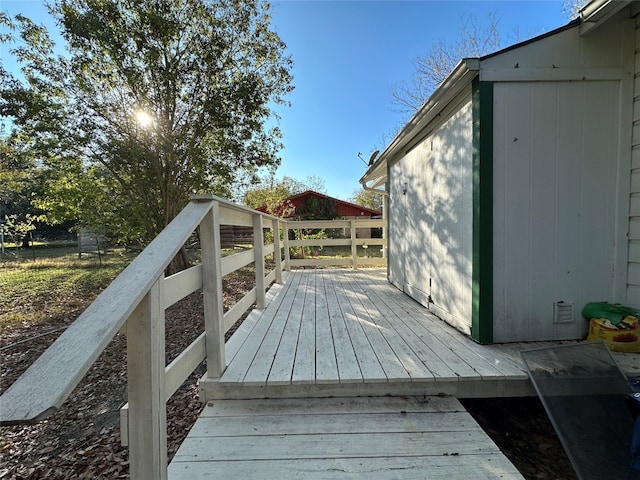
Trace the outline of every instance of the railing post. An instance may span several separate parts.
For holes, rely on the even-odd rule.
[[[285,255],[285,269],[290,272],[291,266],[289,239],[289,222],[285,220],[284,223],[283,235]]]
[[[352,219],[350,222],[351,249],[352,259],[352,266],[354,270],[357,269],[357,255],[356,232],[356,220]]]
[[[152,287],[127,321],[127,361],[128,379],[130,479],[135,480],[157,479],[162,480],[167,479],[167,445],[165,387],[165,327],[162,276]]]
[[[256,309],[264,309],[266,305],[266,299],[265,292],[266,288],[265,283],[264,247],[264,239],[262,215],[256,214],[253,218],[254,246],[254,258],[256,287]]]
[[[220,224],[219,203],[214,201],[209,211],[203,219],[200,225],[200,233],[203,275],[203,292],[204,314],[207,360],[207,378],[219,378],[226,368],[224,316],[222,290]]]
[[[280,221],[276,218],[273,222],[274,249],[275,272],[276,276],[275,283],[281,284],[283,280],[282,273],[282,254],[280,238]]]

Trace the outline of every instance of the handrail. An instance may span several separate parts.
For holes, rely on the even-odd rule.
[[[0,425],[8,425],[39,422],[58,409],[132,313],[164,271],[211,207],[205,203],[191,202],[168,227],[163,230],[69,327],[23,374],[0,398]]]
[[[210,195],[196,195],[178,215],[130,264],[0,398],[0,426],[39,422],[59,408],[116,334],[125,327],[127,335],[128,389],[129,403],[121,412],[123,442],[130,446],[130,478],[135,479],[166,479],[166,401],[203,360],[207,358],[207,378],[218,378],[226,367],[224,336],[227,331],[254,302],[259,309],[265,307],[265,291],[273,281],[282,282],[282,271],[298,260],[289,260],[289,247],[307,243],[288,239],[288,230],[304,228],[348,228],[351,236],[336,243],[351,246],[353,268],[364,261],[356,256],[357,244],[385,245],[385,239],[356,239],[356,228],[386,227],[386,222],[379,220],[351,220],[328,222],[288,222]],[[204,295],[205,330],[169,364],[165,366],[164,323],[165,309],[201,287]],[[255,265],[255,287],[224,314],[222,303],[222,277],[251,263]],[[221,258],[220,224],[253,227],[254,244],[251,250]],[[164,272],[180,249],[199,226],[202,260],[201,264],[165,278]],[[268,274],[265,270],[265,257],[274,254],[275,268]],[[263,233],[266,228],[273,231],[273,242],[265,246]],[[315,264],[328,264],[325,260]]]

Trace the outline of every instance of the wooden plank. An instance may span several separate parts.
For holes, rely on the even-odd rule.
[[[40,421],[59,408],[150,289],[209,210],[211,202],[197,203],[192,201],[129,265],[96,299],[80,316],[27,370],[0,398],[0,424],[5,425],[28,422],[33,423]]]
[[[265,384],[269,375],[279,348],[290,348],[290,346],[282,343],[283,336],[294,299],[293,295],[287,295],[280,304],[276,312],[252,361],[242,382],[243,385],[252,385]],[[295,282],[290,288],[296,289]],[[293,345],[295,349],[295,341]]]
[[[278,478],[332,479],[339,478],[410,479],[427,478],[503,478],[522,479],[517,471],[455,399],[450,397],[401,397],[359,398],[347,398],[218,401],[207,407],[174,458],[169,468],[171,478],[211,478],[212,474],[220,478]]]
[[[236,322],[256,301],[256,289],[255,287],[249,291],[224,314],[224,328],[226,333]]]
[[[226,364],[224,318],[222,290],[222,270],[220,253],[221,249],[220,236],[220,214],[218,202],[213,202],[210,211],[203,219],[200,225],[201,248],[203,272],[203,292],[204,318],[206,337],[207,361],[207,374],[209,378],[219,378],[224,371]]]
[[[207,480],[213,478],[233,478],[271,480],[293,479],[318,480],[335,480],[339,478],[378,480],[413,480],[427,478],[431,480],[471,479],[476,480],[522,480],[523,478],[511,464],[500,454],[479,456],[448,456],[436,457],[430,456],[373,458],[365,457],[345,459],[289,460],[209,462],[184,463],[173,461],[169,468],[171,480]]]
[[[328,308],[324,277],[323,271],[319,271],[316,275],[316,288],[315,311],[316,318],[315,327],[315,339],[316,373],[315,375],[316,383],[338,383],[339,379],[335,348]]]
[[[286,478],[296,478],[308,480],[334,480],[338,478],[365,478],[369,480],[413,480],[425,478],[431,480],[452,479],[494,480],[498,478],[505,480],[524,479],[514,467],[500,454],[480,456],[406,457],[334,459],[300,460],[238,461],[185,463],[173,462],[170,466],[170,479],[197,480],[215,478],[259,478],[263,480],[280,480]],[[428,472],[428,477],[423,476]]]
[[[269,435],[265,438],[251,436],[229,437],[187,437],[175,457],[179,461],[218,461],[230,458],[237,460],[250,460],[338,458],[365,457],[371,458],[409,456],[476,455],[499,452],[495,444],[491,443],[479,427],[477,431],[437,433],[429,432],[374,433],[364,435],[345,433],[333,434]]]
[[[268,411],[292,412],[301,410],[311,415],[347,413],[374,414],[393,411],[398,412],[416,413],[441,412],[461,412],[465,411],[459,401],[453,397],[442,396],[414,397],[396,397],[387,396],[383,397],[324,398],[261,399],[245,400],[217,400],[204,408],[201,417],[218,416],[230,416],[263,415]]]
[[[255,215],[253,224],[254,238],[254,261],[256,290],[256,308],[261,309],[265,309],[265,295],[266,291],[265,276],[265,263],[264,259],[265,255],[264,248],[264,233],[262,225],[262,215]]]
[[[491,377],[500,376],[506,379],[521,379],[525,374],[521,364],[514,361],[493,351],[490,346],[484,346],[476,343],[439,319],[429,322],[429,330],[438,335],[444,335],[442,339],[444,344],[453,351],[483,376]],[[396,302],[410,315],[420,316],[424,315],[433,316],[424,307],[409,299],[404,293],[389,285],[385,298]]]
[[[339,380],[345,382],[363,381],[363,377],[349,332],[347,328],[343,314],[340,308],[339,301],[336,292],[335,274],[330,270],[327,270],[324,275],[329,319],[332,333]]]
[[[308,278],[303,286],[301,282],[301,288],[305,293],[305,308],[303,308],[302,317],[292,377],[292,383],[302,384],[307,383],[315,383],[316,360],[315,355],[315,308],[308,308],[309,305],[315,305],[316,301],[316,293],[315,288],[316,275],[312,275],[308,273],[304,273]]]
[[[164,289],[164,303],[165,309],[169,307],[188,295],[194,292],[202,287],[202,265],[197,265],[172,275],[164,279],[165,284]]]
[[[357,282],[358,276],[355,271],[354,274],[349,276],[352,290],[363,300],[363,307],[373,322],[378,326],[378,330],[384,338],[413,381],[434,380],[435,378],[434,373],[420,360],[419,356],[412,346],[406,342],[406,337],[414,341],[415,337],[412,332],[407,332],[402,323],[398,321],[394,323],[385,315],[390,315],[391,311],[382,303],[376,305],[372,303],[372,298],[370,298]],[[441,372],[445,380],[458,380],[452,370],[444,368],[447,367],[436,361],[436,365],[441,365]]]
[[[291,287],[294,294],[290,295],[293,299],[280,344],[275,356],[268,379],[268,383],[274,385],[286,385],[291,383],[301,323],[302,321],[306,288],[305,287],[308,277],[298,272],[291,274]]]
[[[228,383],[241,383],[253,360],[278,310],[280,305],[284,301],[290,283],[285,282],[286,288],[281,289],[278,296],[277,294],[263,311],[253,310],[257,313],[251,319],[247,318],[243,324],[249,320],[247,328],[251,328],[249,334],[245,335],[243,339],[242,345],[237,348],[236,354],[230,362],[220,381]]]
[[[129,403],[128,427],[130,460],[130,475],[132,479],[141,480],[152,478],[162,480],[167,478],[167,445],[165,383],[165,335],[163,282],[159,280],[150,290],[129,320],[127,326],[127,351],[136,353],[127,357],[127,391]]]
[[[206,357],[206,350],[205,333],[202,333],[165,368],[165,401],[167,401],[186,379]]]
[[[356,315],[372,347],[380,361],[382,367],[389,381],[406,381],[412,378],[385,338],[380,329],[365,307],[366,297],[352,290],[348,274],[343,273],[343,283],[348,286],[345,291],[348,295],[348,300]]]
[[[221,258],[222,274],[223,277],[237,270],[254,262],[254,258],[255,254],[253,249],[250,249]]]
[[[479,373],[444,343],[441,339],[442,335],[437,335],[436,332],[443,333],[439,330],[434,330],[430,324],[440,320],[435,318],[424,308],[420,310],[417,306],[410,314],[389,296],[386,290],[391,286],[372,283],[366,278],[360,277],[362,288],[386,317],[393,323],[405,325],[408,330],[402,329],[403,333],[407,341],[411,341],[411,337],[415,338],[415,350],[417,355],[433,372],[437,379],[477,379]],[[500,374],[497,370],[492,368],[489,372],[494,376]]]
[[[347,330],[364,380],[368,382],[388,382],[387,375],[368,337],[365,332],[363,325],[360,321],[356,312],[349,301],[346,291],[344,279],[342,275],[342,271],[336,271],[333,275],[333,282],[336,288],[335,292],[345,324]]]
[[[385,433],[393,433],[409,431],[432,432],[466,432],[475,430],[479,427],[467,412],[447,412],[436,415],[426,415],[422,413],[404,413],[396,412],[392,414],[388,413],[362,414],[358,413],[347,414],[343,413],[326,414],[288,413],[284,422],[282,414],[251,416],[226,417],[210,416],[199,419],[189,432],[191,438],[219,436],[224,431],[224,437],[287,435],[306,435],[335,434],[345,432],[352,434]]]
[[[226,343],[227,355],[228,364],[234,358],[264,312],[257,310],[252,310],[234,333]],[[286,280],[281,284],[272,285],[266,296],[267,303],[269,304],[280,295],[284,295],[290,286],[290,282]],[[285,279],[290,279],[290,273],[287,272]]]

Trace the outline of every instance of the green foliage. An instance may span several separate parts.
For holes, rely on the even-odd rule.
[[[324,180],[318,177],[311,176],[302,181],[286,176],[281,179],[276,179],[273,173],[265,177],[260,178],[253,186],[245,192],[242,198],[242,203],[251,208],[259,208],[266,205],[267,213],[280,217],[290,217],[294,211],[294,206],[289,202],[284,202],[287,198],[304,192],[308,190],[312,190],[318,192],[325,192]]]
[[[246,172],[279,164],[280,133],[269,105],[286,103],[284,98],[291,90],[291,60],[284,52],[286,46],[270,28],[270,6],[256,0],[143,0],[135,2],[115,2],[103,0],[57,0],[50,10],[61,26],[69,55],[56,56],[46,30],[20,15],[12,22],[5,17],[0,18],[10,32],[2,37],[3,42],[17,41],[11,52],[22,63],[23,82],[0,70],[0,116],[11,117],[13,125],[46,171],[45,196],[37,201],[38,206],[47,209],[47,218],[53,222],[76,217],[83,227],[108,228],[124,241],[148,242],[185,206],[190,193],[214,193],[230,197],[230,186]],[[143,124],[138,113],[145,111],[148,121]]]
[[[361,189],[354,191],[350,201],[355,204],[382,212],[383,200],[383,195],[367,190]]]
[[[330,198],[310,196],[306,199],[304,203],[295,209],[295,216],[297,220],[331,220],[340,217],[337,206],[336,200]]]

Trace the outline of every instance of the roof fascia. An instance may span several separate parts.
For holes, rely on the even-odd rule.
[[[606,22],[610,18],[621,10],[628,6],[632,2],[627,0],[593,0],[579,10],[579,16],[581,21],[580,30],[580,35],[584,36],[588,34],[599,26]]]
[[[402,153],[407,144],[421,131],[432,122],[443,109],[467,86],[478,73],[480,69],[480,60],[476,58],[467,58],[461,60],[444,82],[438,87],[427,101],[413,116],[382,153],[377,160],[365,173],[359,181],[365,189],[376,188],[386,183],[387,166],[397,155]]]

